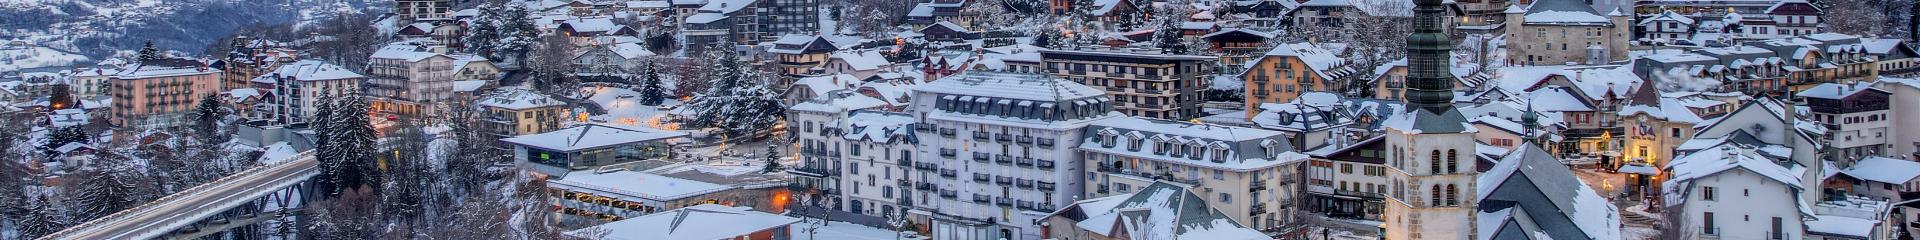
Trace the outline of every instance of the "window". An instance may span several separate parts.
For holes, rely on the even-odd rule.
[[[1441,206],[1442,201],[1441,194],[1441,185],[1432,185],[1429,193],[1430,197],[1430,201],[1428,205],[1431,206]]]
[[[1438,150],[1433,150],[1430,154],[1430,159],[1429,163],[1430,167],[1430,171],[1429,174],[1437,174],[1442,173],[1441,162],[1440,158],[1441,154]]]
[[[1232,203],[1232,198],[1230,194],[1228,193],[1220,193],[1220,202],[1224,204],[1225,203]]]
[[[1769,239],[1783,239],[1783,222],[1782,218],[1778,217],[1771,217],[1771,229],[1768,233]]]
[[[1215,169],[1213,173],[1213,178],[1216,180],[1224,180],[1224,171],[1225,170]]]
[[[1353,164],[1343,163],[1341,165],[1341,172],[1344,174],[1352,174],[1353,172]]]
[[[1445,197],[1447,206],[1458,206],[1457,196],[1458,194],[1457,190],[1457,186],[1453,184],[1449,184],[1446,188],[1446,192]]]
[[[1447,173],[1456,173],[1458,170],[1457,162],[1458,160],[1457,151],[1453,149],[1447,150],[1446,169]]]
[[[1715,200],[1715,188],[1713,187],[1703,187],[1702,196],[1703,199],[1706,200],[1711,201]]]

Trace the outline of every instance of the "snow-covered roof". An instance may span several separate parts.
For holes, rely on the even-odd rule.
[[[1796,166],[1789,168],[1776,163],[1769,158],[1760,155],[1757,150],[1731,145],[1723,145],[1718,147],[1700,150],[1671,160],[1665,167],[1672,177],[1665,183],[1668,192],[1664,194],[1669,205],[1676,205],[1685,201],[1688,188],[1684,185],[1693,180],[1736,169],[1742,169],[1797,189],[1803,188],[1797,177],[1802,172],[1806,171],[1806,167]]]
[[[619,198],[630,201],[672,201],[705,194],[723,191],[732,188],[724,185],[671,177],[636,171],[619,170],[609,171],[584,170],[567,173],[563,178],[548,180],[553,187],[585,192],[591,192],[604,196]]]
[[[1274,56],[1293,57],[1298,59],[1317,75],[1323,79],[1330,81],[1352,73],[1351,69],[1346,67],[1347,61],[1337,55],[1337,51],[1328,49],[1323,46],[1302,42],[1277,45],[1264,55],[1271,57]]]
[[[1204,198],[1193,193],[1189,187],[1162,182],[1157,182],[1143,187],[1139,191],[1119,198],[1100,198],[1077,202],[1075,207],[1082,209],[1078,213],[1088,215],[1083,219],[1073,226],[1102,236],[1114,235],[1123,231],[1137,239],[1189,239],[1234,240],[1273,239],[1264,234],[1235,222],[1224,213],[1208,205]]]
[[[1673,12],[1670,9],[1652,17],[1643,19],[1637,25],[1645,26],[1656,22],[1669,21],[1677,22],[1683,24],[1690,25],[1695,23],[1695,20],[1689,17]]]
[[[1810,233],[1818,235],[1837,236],[1852,238],[1867,239],[1873,236],[1873,229],[1880,227],[1881,221],[1844,216],[1824,215],[1819,215],[1811,220],[1805,221],[1806,231]]]
[[[1526,8],[1527,13],[1524,17],[1526,24],[1572,25],[1598,25],[1611,26],[1610,18],[1603,16],[1586,3],[1578,0],[1540,0],[1534,2]]]
[[[398,59],[408,62],[412,62],[436,56],[441,56],[441,54],[430,52],[425,47],[409,42],[400,42],[384,46],[374,52],[370,57],[377,59]]]
[[[583,229],[566,232],[567,235],[575,237],[591,237],[615,240],[692,239],[730,239],[748,237],[757,232],[771,230],[800,222],[799,218],[790,217],[757,211],[745,206],[733,207],[716,204],[702,204],[608,223]]]
[[[829,96],[832,91],[844,90],[851,89],[858,84],[862,83],[860,79],[852,75],[844,74],[834,74],[836,75],[813,76],[800,78],[794,81],[793,86],[805,86],[805,89],[810,91],[817,98],[823,98]]]
[[[832,53],[829,59],[838,59],[844,62],[851,68],[858,71],[875,70],[893,64],[877,51],[867,51],[858,50],[854,51],[840,51]]]
[[[1162,159],[1205,168],[1239,171],[1259,170],[1286,163],[1303,160],[1309,156],[1294,151],[1283,133],[1269,130],[1171,121],[1133,117],[1118,117],[1093,122],[1083,131],[1087,141],[1082,141],[1080,148],[1090,151],[1144,158]],[[1115,141],[1123,142],[1142,140],[1143,146],[1137,149],[1129,149],[1129,144],[1104,144],[1095,139],[1115,135]],[[1175,149],[1163,149],[1155,153],[1156,143],[1172,143]],[[1193,147],[1195,152],[1184,154],[1175,154],[1179,146]],[[1224,161],[1213,161],[1216,154],[1222,153],[1216,150],[1225,150]],[[1182,157],[1199,160],[1187,160]]]
[[[1838,100],[1868,90],[1882,91],[1872,87],[1872,83],[1868,82],[1860,82],[1855,84],[1831,83],[1823,83],[1797,93],[1796,96],[1810,98],[1831,99]]]
[[[1337,94],[1326,92],[1306,92],[1288,103],[1266,103],[1259,106],[1259,111],[1250,121],[1263,128],[1283,130],[1293,132],[1310,132],[1346,126],[1352,124],[1352,120],[1344,112],[1339,110],[1342,106],[1342,98]]]
[[[1105,16],[1118,7],[1123,0],[1093,0],[1092,5],[1093,8],[1090,12],[1091,15],[1098,16]]]
[[[122,70],[113,77],[119,79],[140,79],[162,77],[186,76],[193,75],[214,74],[221,73],[221,70],[206,67],[197,60],[185,59],[167,59],[130,66]]]
[[[1920,162],[1909,160],[1873,156],[1860,160],[1843,172],[1858,179],[1898,185],[1903,185],[1920,176]]]
[[[319,60],[308,59],[281,66],[276,70],[262,77],[270,78],[274,77],[285,78],[300,81],[313,81],[366,78],[365,76],[354,72],[343,67],[324,62]]]
[[[1620,239],[1620,217],[1618,209],[1591,187],[1574,177],[1573,171],[1547,151],[1533,144],[1525,144],[1519,149],[1508,154],[1476,180],[1477,199],[1484,201],[1506,201],[1518,204],[1550,204],[1559,211],[1547,212],[1529,212],[1530,218],[1539,219],[1550,217],[1562,217],[1571,222],[1572,226],[1540,226],[1540,230],[1576,228],[1586,237],[1592,239]],[[1495,195],[1493,193],[1507,191],[1509,186],[1514,191],[1528,191],[1530,194],[1509,194]],[[1547,235],[1566,236],[1573,234],[1548,231]],[[1524,175],[1526,178],[1514,178],[1513,175]],[[1516,195],[1520,199],[1508,199]],[[1527,181],[1516,182],[1523,179]]]
[[[486,107],[499,108],[513,110],[522,110],[547,107],[556,107],[565,106],[566,103],[528,89],[509,89],[499,92],[493,93],[475,101],[478,106]]]
[[[576,151],[617,145],[686,137],[688,133],[660,130],[644,130],[623,128],[606,125],[593,124],[584,125],[537,134],[523,135],[511,138],[501,139],[503,141],[524,146],[557,151]]]
[[[715,21],[727,18],[726,14],[719,13],[705,12],[697,13],[687,17],[685,21],[686,23],[701,24],[706,24],[715,22]]]
[[[911,116],[900,113],[882,112],[854,111],[847,115],[845,122],[847,130],[842,138],[851,141],[863,141],[877,143],[892,143],[896,140],[906,139],[910,141],[913,136],[913,129],[910,125],[918,122]]]
[[[948,77],[924,85],[914,90],[921,92],[928,92],[945,94],[1045,101],[1062,101],[1105,96],[1104,91],[1048,75],[1023,73],[969,71],[960,75]]]

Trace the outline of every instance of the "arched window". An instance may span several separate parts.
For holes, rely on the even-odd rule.
[[[1456,185],[1452,184],[1448,184],[1446,188],[1446,202],[1447,206],[1458,206],[1457,189]]]
[[[1441,154],[1439,150],[1433,150],[1430,154],[1430,163],[1429,161],[1430,169],[1430,174],[1440,174],[1444,172],[1442,172],[1440,154]]]
[[[1442,202],[1441,191],[1441,185],[1432,185],[1430,192],[1430,199],[1429,206],[1441,206]]]
[[[1449,173],[1455,173],[1459,170],[1457,165],[1458,163],[1458,158],[1456,150],[1452,149],[1448,149],[1446,157],[1446,171]]]

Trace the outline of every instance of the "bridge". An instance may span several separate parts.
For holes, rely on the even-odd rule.
[[[297,211],[314,192],[311,179],[320,174],[318,163],[310,150],[273,163],[263,164],[217,180],[174,193],[147,203],[86,222],[43,237],[40,239],[195,239],[267,221],[277,214]]]

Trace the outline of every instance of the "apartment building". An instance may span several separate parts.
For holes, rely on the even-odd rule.
[[[962,74],[922,85],[914,89],[907,113],[915,117],[916,148],[917,162],[929,162],[921,171],[938,173],[941,178],[929,180],[931,190],[913,193],[915,199],[926,199],[925,203],[916,203],[917,212],[910,211],[909,217],[917,222],[930,222],[934,237],[942,239],[1037,239],[1042,233],[1037,221],[1053,210],[1087,197],[1083,193],[1084,166],[1074,164],[1079,154],[1073,147],[1081,144],[1083,128],[1100,120],[1122,116],[1113,110],[1117,104],[1102,90],[1046,75],[1034,74],[969,71]]]
[[[481,111],[477,119],[482,123],[481,131],[503,138],[542,133],[558,129],[561,122],[567,121],[569,110],[565,102],[547,96],[528,89],[513,88],[499,91],[478,99],[474,103]]]
[[[366,84],[365,95],[382,98],[373,104],[376,112],[407,115],[434,114],[438,105],[444,103],[454,97],[453,80],[458,70],[454,65],[455,59],[441,53],[442,49],[416,42],[401,42],[384,46],[371,55],[365,74],[370,77]]]
[[[109,77],[109,94],[113,100],[111,123],[116,126],[158,129],[185,126],[192,122],[190,114],[201,99],[209,95],[218,94],[220,90],[222,71],[210,68],[202,61],[191,59],[178,59],[170,58],[146,61],[126,68],[115,75]]]
[[[1511,44],[1506,48],[1509,52],[1507,61],[1514,64],[1533,65],[1559,65],[1570,63],[1594,65],[1627,60],[1627,48],[1633,25],[1628,23],[1630,16],[1617,9],[1603,15],[1582,1],[1574,0],[1538,0],[1527,6],[1514,5],[1505,10],[1505,34]]]
[[[1203,115],[1200,103],[1206,101],[1202,93],[1210,88],[1213,67],[1219,59],[1207,56],[1162,54],[1154,50],[1116,49],[1082,49],[1078,50],[1041,50],[1041,56],[1048,73],[1091,87],[1103,89],[1114,101],[1114,109],[1130,116],[1178,120],[1193,119]]]
[[[771,42],[787,34],[810,35],[819,35],[819,0],[709,0],[692,14],[686,16],[682,23],[682,32],[685,36],[689,49],[701,52],[710,49],[732,50],[733,45],[756,45],[762,42]]]
[[[1339,57],[1337,52],[1312,43],[1303,43],[1279,44],[1262,56],[1252,61],[1246,71],[1240,75],[1243,82],[1246,99],[1244,109],[1257,109],[1262,103],[1282,103],[1291,102],[1305,92],[1338,92],[1345,89],[1344,84],[1357,72],[1353,64]],[[1251,118],[1257,111],[1248,111],[1247,117]]]
[[[1271,233],[1293,232],[1299,223],[1302,184],[1300,171],[1308,156],[1294,151],[1284,133],[1269,130],[1160,120],[1132,117],[1098,120],[1082,130],[1083,144],[1076,148],[1085,167],[1094,170],[1086,173],[1087,199],[1133,193],[1160,180],[1189,185],[1210,205],[1223,212],[1236,222],[1246,223],[1247,227]]]
[[[266,104],[259,104],[254,107],[265,107],[271,109],[255,109],[267,113],[270,119],[281,124],[306,124],[314,121],[313,117],[319,112],[318,106],[321,101],[357,94],[361,91],[363,82],[368,78],[343,67],[316,60],[303,60],[285,65],[252,80],[254,86],[263,86],[274,93],[265,100]]]

